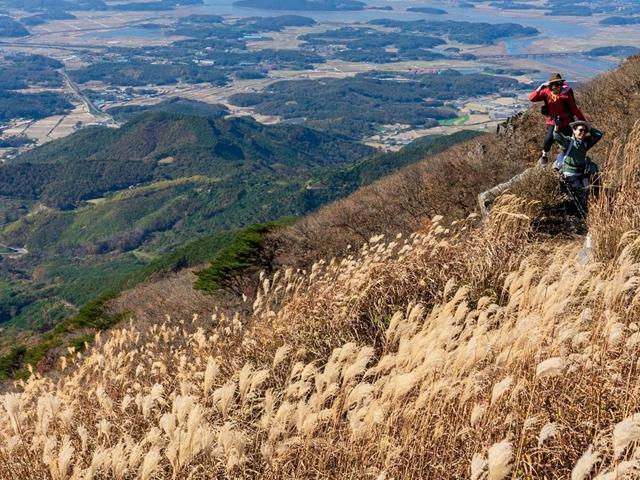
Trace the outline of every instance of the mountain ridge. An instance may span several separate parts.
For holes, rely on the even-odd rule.
[[[283,173],[315,168],[330,164],[350,161],[374,153],[372,148],[298,126],[265,126],[247,118],[214,119],[163,112],[151,112],[142,114],[119,129],[92,127],[80,131],[69,137],[47,144],[19,156],[9,164],[0,166],[0,194],[27,199],[42,197],[54,207],[69,208],[84,200],[101,196],[107,192],[154,180],[175,178],[186,175],[209,175],[216,176],[259,171],[266,175],[278,170]]]

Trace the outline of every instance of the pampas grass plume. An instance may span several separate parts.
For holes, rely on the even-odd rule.
[[[281,346],[277,349],[273,359],[272,366],[274,368],[275,368],[287,358],[287,356],[291,350],[290,346],[285,344]]]
[[[149,480],[154,473],[158,466],[161,459],[161,455],[159,449],[153,448],[145,455],[144,459],[140,468],[139,475],[139,480]]]
[[[498,383],[494,385],[492,392],[491,399],[491,405],[493,405],[502,395],[508,391],[511,386],[513,382],[513,377],[509,376],[504,379]]]
[[[555,436],[557,432],[557,424],[553,422],[549,422],[544,425],[541,429],[539,433],[538,440],[538,446],[541,447],[549,440]]]
[[[572,470],[571,475],[571,480],[586,480],[588,477],[595,464],[599,458],[599,454],[596,450],[595,452],[592,444],[589,447],[578,460]]]
[[[485,414],[487,410],[486,406],[478,404],[473,407],[470,417],[470,422],[471,426],[476,426]]]
[[[15,434],[19,434],[20,428],[20,395],[11,393],[4,395],[3,401],[5,409],[9,417],[10,422],[13,430]]]
[[[57,460],[58,473],[61,479],[65,479],[74,454],[75,450],[69,438],[67,437],[64,442],[58,454],[58,462]]]
[[[615,425],[613,432],[613,443],[615,458],[619,458],[624,452],[627,447],[632,443],[640,440],[640,413],[636,413],[626,418]]]
[[[471,480],[481,480],[486,477],[486,470],[488,463],[486,459],[480,454],[477,453],[473,455],[471,463]]]
[[[217,361],[212,357],[208,357],[207,361],[207,365],[205,371],[203,385],[205,396],[207,396],[213,384],[214,379],[216,378],[219,373],[219,367]]]
[[[513,466],[511,462],[512,460],[513,450],[511,442],[505,439],[500,442],[496,443],[489,448],[488,453],[488,465],[489,471],[488,480],[502,480],[510,474]]]
[[[536,376],[540,378],[551,377],[561,375],[565,367],[565,361],[560,357],[554,357],[546,360],[538,364],[536,371]]]

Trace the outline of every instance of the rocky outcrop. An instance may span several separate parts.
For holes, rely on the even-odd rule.
[[[517,187],[520,184],[529,182],[538,176],[541,167],[535,166],[527,169],[521,173],[502,183],[495,186],[488,190],[483,192],[478,195],[478,206],[483,217],[488,216],[491,207],[497,198],[502,194]]]

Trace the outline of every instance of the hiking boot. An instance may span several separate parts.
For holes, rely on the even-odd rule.
[[[548,163],[548,155],[546,154],[544,154],[539,158],[538,163],[540,166],[546,166]]]
[[[491,206],[494,199],[492,199],[488,191],[486,191],[478,195],[478,203],[482,217],[488,217]]]

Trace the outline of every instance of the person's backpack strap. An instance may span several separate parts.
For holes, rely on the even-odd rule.
[[[574,143],[573,137],[565,151],[558,153],[558,154],[555,161],[554,166],[557,170],[562,170],[564,164],[564,160],[567,155],[569,155],[573,147]]]
[[[569,145],[564,153],[564,157],[565,156],[569,155],[574,145],[574,141],[573,138],[572,138],[569,144]]]
[[[549,105],[547,96],[545,95],[543,99],[543,105],[540,109],[541,114],[545,116],[549,116]]]

